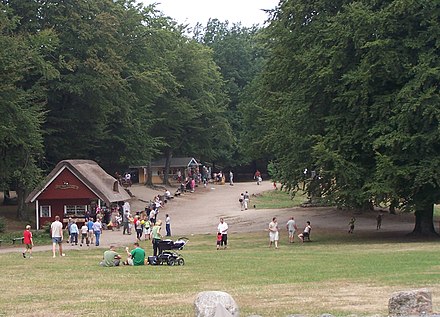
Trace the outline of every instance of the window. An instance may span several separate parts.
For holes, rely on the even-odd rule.
[[[70,217],[84,217],[87,210],[87,205],[65,205],[64,208],[64,215]]]
[[[41,206],[40,207],[40,218],[47,217],[51,217],[51,206],[49,205],[43,205]]]

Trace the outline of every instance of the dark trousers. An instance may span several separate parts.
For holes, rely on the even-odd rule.
[[[171,231],[170,224],[166,224],[166,236],[171,236]]]
[[[153,239],[153,255],[156,256],[158,255],[159,249],[159,241],[162,241],[159,239]]]
[[[84,232],[81,236],[81,244],[85,243],[84,242],[85,239],[87,245],[89,245],[89,240],[86,232],[84,235]]]
[[[227,246],[227,234],[222,234],[221,246]]]
[[[78,242],[78,233],[71,233],[70,235],[70,239],[71,241],[69,242],[77,244]]]
[[[129,222],[123,222],[123,234],[130,234],[129,226]]]

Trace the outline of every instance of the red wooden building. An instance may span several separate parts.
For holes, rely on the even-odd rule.
[[[45,223],[54,221],[56,215],[60,216],[60,220],[71,218],[83,219],[87,211],[90,212],[97,206],[101,207],[105,205],[110,208],[112,204],[128,200],[130,197],[115,178],[105,172],[96,162],[89,160],[64,160],[59,162],[47,177],[40,187],[36,188],[27,198],[26,203],[36,203],[36,228],[40,229]]]

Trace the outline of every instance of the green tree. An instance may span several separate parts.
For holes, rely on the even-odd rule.
[[[0,75],[0,115],[2,119],[0,126],[0,150],[2,159],[0,161],[0,185],[2,189],[7,190],[12,189],[17,191],[19,204],[17,211],[17,218],[27,220],[28,216],[24,201],[27,195],[41,178],[38,163],[43,153],[43,146],[42,125],[44,118],[44,105],[46,101],[45,82],[59,75],[45,59],[53,50],[57,40],[55,34],[50,31],[41,32],[37,35],[31,35],[25,32],[17,32],[19,19],[7,5],[0,3],[0,67],[2,71]]]
[[[433,204],[440,200],[438,177],[439,153],[438,115],[439,101],[438,81],[439,71],[438,24],[440,4],[430,1],[324,1],[294,1],[283,1],[266,33],[270,57],[263,78],[263,88],[260,92],[260,98],[267,97],[264,105],[268,115],[265,139],[267,147],[275,153],[276,177],[289,187],[295,189],[304,179],[302,171],[306,168],[316,171],[316,177],[307,179],[309,194],[322,195],[333,198],[339,205],[358,208],[370,207],[374,204],[400,202],[400,207],[415,210],[416,218],[415,233],[425,234],[434,233],[432,221]]]
[[[225,154],[223,159],[224,163],[237,164],[246,163],[255,158],[261,158],[261,151],[258,157],[252,157],[244,154],[249,154],[247,138],[250,132],[243,128],[248,126],[243,123],[246,119],[239,106],[240,102],[245,102],[247,96],[244,92],[246,88],[255,77],[262,67],[264,58],[263,48],[258,41],[259,28],[255,26],[250,28],[244,27],[239,24],[229,25],[228,21],[222,22],[217,19],[210,19],[204,28],[199,23],[194,30],[194,37],[199,41],[213,50],[213,57],[215,62],[218,66],[225,83],[225,93],[227,94],[228,100],[226,115],[231,126],[234,139],[232,140],[234,151],[228,154]]]
[[[218,150],[218,148],[226,150],[230,149],[231,138],[230,127],[225,115],[226,98],[223,88],[223,80],[213,59],[211,50],[199,43],[183,35],[183,27],[176,25],[171,19],[161,33],[160,51],[165,58],[164,63],[168,70],[168,76],[163,76],[163,93],[158,98],[153,106],[154,124],[151,131],[153,135],[163,140],[164,144],[162,151],[166,158],[164,184],[168,182],[169,161],[173,155],[195,155],[204,160],[217,160],[224,152]]]

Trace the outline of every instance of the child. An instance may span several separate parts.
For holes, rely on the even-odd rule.
[[[223,233],[219,232],[217,234],[217,249],[218,251],[221,245],[222,239],[222,234]]]
[[[81,228],[80,230],[81,232],[81,241],[80,246],[82,246],[84,242],[85,239],[86,241],[87,246],[89,246],[88,229],[87,222],[85,222]]]
[[[29,252],[30,256],[31,259],[32,257],[32,252],[33,242],[32,233],[30,230],[31,226],[29,225],[27,225],[23,233],[24,240],[23,241],[25,245],[26,248],[22,254],[24,259],[25,257],[26,259],[26,253]]]
[[[151,225],[149,220],[148,219],[148,215],[147,217],[147,221],[146,219],[144,223],[144,227],[143,231],[144,229],[145,240],[150,240],[150,229]]]
[[[356,218],[352,217],[349,223],[349,228],[348,233],[351,233],[352,234],[354,230]]]

